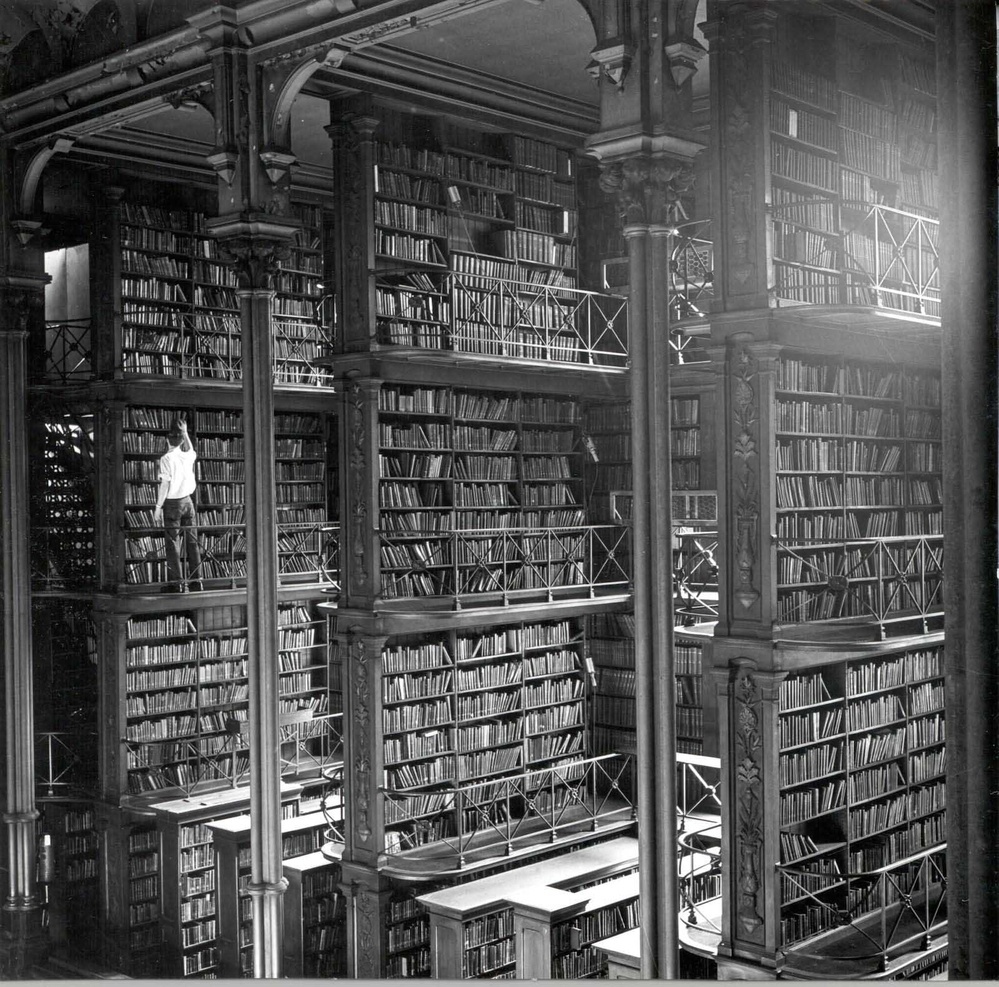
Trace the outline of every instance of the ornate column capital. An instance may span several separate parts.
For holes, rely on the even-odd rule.
[[[287,220],[230,218],[222,217],[209,224],[210,232],[217,238],[221,257],[235,268],[239,291],[274,291],[274,279],[283,261],[289,257],[293,237],[297,229],[296,225]]]
[[[656,224],[669,223],[686,214],[681,201],[694,185],[694,173],[690,161],[670,156],[635,155],[631,157],[601,163],[599,183],[601,189],[616,198],[623,221],[628,224],[652,223]]]

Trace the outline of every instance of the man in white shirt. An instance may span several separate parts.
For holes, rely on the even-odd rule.
[[[189,587],[184,577],[181,559],[181,545],[182,535],[186,546],[188,574],[191,590],[201,590],[200,573],[201,557],[197,534],[197,517],[192,497],[196,488],[195,466],[196,452],[188,434],[186,422],[182,419],[174,420],[167,438],[170,449],[159,459],[159,488],[153,519],[155,524],[164,526],[166,538],[168,592],[184,592]]]

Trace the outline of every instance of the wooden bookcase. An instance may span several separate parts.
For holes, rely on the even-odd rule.
[[[284,863],[284,875],[288,883],[284,899],[285,930],[284,935],[284,974],[289,977],[304,977],[341,978],[347,976],[346,924],[346,898],[341,888],[341,870],[339,862],[342,854],[342,844],[325,844],[321,850],[293,858]]]
[[[522,902],[549,895],[559,899],[560,906],[579,899],[571,893],[637,872],[637,842],[631,837],[622,837],[544,860],[515,866],[504,872],[421,895],[418,900],[427,914],[430,975],[436,979],[528,979],[542,976],[537,971],[544,966],[543,979],[552,977],[550,952],[537,953],[538,940],[551,937],[533,924],[530,944],[524,947],[524,929],[517,924]]]
[[[211,835],[214,855],[218,921],[218,973],[223,978],[253,977],[253,956],[251,900],[247,887],[250,877],[250,816],[240,815],[210,823],[206,826]],[[282,821],[282,851],[285,860],[315,854],[324,843],[328,824],[322,811],[304,815],[292,815]]]
[[[778,721],[780,794],[779,813],[781,862],[792,869],[782,873],[779,892],[781,946],[787,947],[834,927],[833,912],[821,906],[814,897],[850,913],[857,920],[902,897],[894,883],[871,889],[871,880],[850,877],[910,857],[945,841],[945,748],[943,650],[939,641],[924,647],[907,648],[789,674],[781,683]],[[902,877],[898,884],[915,898],[940,892],[929,881],[909,888]]]

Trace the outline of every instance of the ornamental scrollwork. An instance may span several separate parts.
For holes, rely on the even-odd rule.
[[[734,355],[732,376],[734,417],[733,465],[733,485],[735,520],[735,567],[737,574],[737,584],[734,594],[741,606],[747,610],[759,600],[760,593],[756,586],[757,545],[760,515],[758,428],[759,422],[758,398],[755,386],[758,364],[747,348],[742,348]]]
[[[735,706],[735,757],[736,827],[735,837],[737,878],[737,899],[736,916],[741,936],[761,939],[764,920],[760,912],[759,896],[762,890],[763,809],[762,740],[760,725],[760,691],[750,671],[743,669],[738,672],[734,690]]]
[[[223,260],[232,265],[236,274],[239,288],[250,290],[273,290],[274,279],[284,261],[290,254],[290,240],[251,235],[239,235],[219,238],[218,243],[219,252]]]
[[[367,746],[371,716],[371,692],[369,674],[367,646],[363,636],[354,636],[350,642],[350,672],[352,677],[353,705],[353,718],[358,728],[356,735],[359,739],[352,752],[355,787],[352,798],[355,808],[355,821],[354,834],[361,843],[369,843],[373,832],[371,825],[371,764]]]
[[[370,575],[366,564],[367,554],[365,537],[368,531],[368,506],[364,479],[368,471],[367,430],[365,394],[359,385],[353,384],[349,394],[349,462],[352,486],[350,547],[352,563],[349,570],[353,590],[361,593],[368,585]]]
[[[694,186],[694,171],[689,161],[666,157],[635,156],[602,165],[599,181],[600,189],[616,198],[623,223],[659,223],[676,222],[686,217],[683,199]]]

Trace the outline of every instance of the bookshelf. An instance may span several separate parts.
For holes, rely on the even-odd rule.
[[[786,623],[845,616],[874,616],[886,623],[915,610],[941,608],[941,558],[937,536],[942,533],[939,376],[934,372],[896,364],[874,364],[846,358],[807,357],[785,352],[778,363],[776,396],[777,596],[778,619]],[[921,536],[931,536],[925,551],[919,549]]]
[[[549,950],[535,950],[537,942],[552,940],[552,930],[545,928],[542,934],[534,936],[525,950],[525,925],[518,924],[517,914],[530,899],[557,899],[561,906],[585,896],[585,891],[637,872],[637,844],[633,838],[621,837],[590,847],[578,849],[543,860],[513,866],[508,870],[419,895],[429,919],[430,974],[436,979],[529,979],[537,976],[542,960],[548,960],[543,972],[547,980],[551,975]],[[532,923],[532,933],[540,927]]]
[[[386,943],[385,976],[392,978],[424,978],[430,976],[431,964],[430,937],[430,921],[426,910],[416,896],[416,891],[397,889],[392,895],[386,910]]]
[[[189,792],[245,779],[248,763],[246,731],[248,711],[246,612],[243,604],[167,611],[124,619],[122,665],[124,791],[134,796],[176,788]],[[279,608],[280,703],[283,720],[299,724],[294,730],[286,726],[281,749],[286,772],[315,772],[329,758],[334,739],[329,733],[325,625],[307,601],[283,604]]]
[[[150,205],[126,199],[116,209],[120,278],[122,370],[126,376],[159,376],[228,381],[240,379],[242,373],[240,319],[235,272],[221,257],[216,241],[208,235],[205,213]],[[319,386],[329,384],[329,374],[318,362],[332,350],[331,328],[324,325],[322,301],[323,259],[323,217],[319,205],[294,202],[292,212],[300,227],[277,279],[273,311],[275,384]]]
[[[45,807],[44,819],[53,837],[53,845],[58,871],[54,891],[48,902],[49,932],[54,943],[91,943],[90,950],[94,953],[99,930],[98,889],[99,840],[96,830],[96,818],[92,807],[85,804],[51,803]]]
[[[284,863],[284,875],[288,883],[284,899],[285,932],[284,937],[284,974],[289,977],[345,977],[347,973],[346,941],[347,911],[346,898],[340,889],[341,873],[339,861],[343,848],[341,844],[325,845],[322,850],[292,858]]]
[[[832,908],[848,909],[855,921],[893,903],[892,897],[872,888],[873,878],[860,875],[917,854],[945,841],[945,734],[943,704],[943,647],[927,641],[925,645],[821,666],[785,677],[780,687],[780,711],[778,716],[780,797],[779,812],[781,866],[779,890],[781,946],[790,947],[834,927]],[[927,895],[934,889],[926,885],[912,890]],[[831,907],[824,910],[815,898]]]
[[[154,823],[144,822],[131,825],[127,838],[128,879],[127,904],[128,911],[127,944],[130,955],[130,972],[132,976],[154,976],[161,972],[161,953],[162,937],[160,925],[161,902],[160,847],[159,835]]]
[[[251,872],[250,818],[247,814],[208,823],[214,849],[218,923],[218,973],[223,978],[253,977],[252,907],[248,886]],[[282,820],[282,857],[287,860],[317,853],[323,844],[327,823],[322,812],[303,815],[291,815]]]
[[[579,533],[565,532],[557,540],[545,537],[548,530],[579,528],[585,521],[578,440],[579,409],[574,399],[520,392],[505,393],[445,387],[417,387],[383,383],[378,393],[380,562],[383,598],[505,593],[580,585],[585,579],[583,539]]]
[[[161,928],[165,951],[165,976],[192,979],[216,979],[219,975],[219,934],[220,914],[216,873],[216,851],[210,824],[245,813],[249,805],[249,791],[244,787],[224,789],[190,798],[173,798],[154,803],[149,808],[155,817],[163,852],[162,873],[163,886]],[[297,815],[300,807],[301,785],[281,782],[282,813],[287,817]]]
[[[384,848],[388,854],[408,851],[451,835],[478,821],[475,811],[495,815],[506,811],[506,801],[489,801],[489,780],[570,762],[583,756],[587,748],[585,704],[586,690],[582,636],[570,620],[487,627],[429,637],[395,639],[383,649],[381,658],[383,759],[386,792]],[[454,788],[476,784],[473,798],[482,804],[478,810],[466,809],[468,820],[456,820]]]

